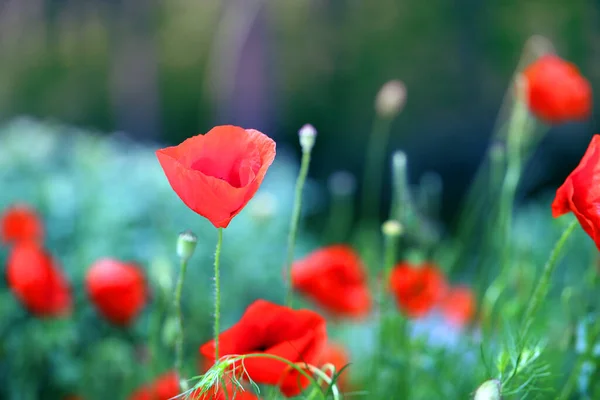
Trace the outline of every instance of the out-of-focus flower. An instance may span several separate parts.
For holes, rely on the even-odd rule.
[[[396,80],[391,80],[383,85],[377,95],[375,105],[375,110],[380,116],[390,118],[396,116],[402,109],[406,101],[406,88],[403,82]]]
[[[600,251],[600,135],[594,135],[588,148],[579,164],[566,179],[562,186],[558,188],[555,198],[552,204],[552,214],[555,218],[572,211],[584,230],[594,241]]]
[[[142,386],[129,396],[129,400],[169,400],[174,398],[181,394],[178,377],[175,371],[169,371],[159,376],[152,382]],[[227,384],[227,395],[220,385],[216,390],[211,388],[203,393],[198,389],[190,393],[186,393],[187,397],[181,396],[180,398],[187,398],[191,400],[251,400],[257,400],[257,397],[250,392],[237,387],[234,383],[227,381],[231,379],[226,376],[224,378]]]
[[[371,308],[371,297],[363,265],[357,253],[350,247],[343,245],[333,245],[315,251],[304,258],[295,262],[292,266],[291,275],[293,287],[317,303],[324,309],[336,316],[362,317],[368,314]]]
[[[3,213],[0,219],[0,240],[4,243],[14,243],[22,241],[42,241],[44,234],[44,229],[43,224],[35,210],[29,206],[24,204],[16,204],[7,208]]]
[[[8,257],[6,273],[8,285],[20,302],[32,313],[39,316],[51,317],[60,316],[70,313],[72,305],[72,298],[69,284],[55,260],[38,244],[34,242],[19,242],[12,249]]]
[[[295,363],[304,363],[315,365],[318,361],[327,340],[326,323],[325,319],[315,312],[308,310],[294,310],[288,307],[277,305],[264,300],[258,300],[249,306],[239,321],[230,328],[219,335],[219,350],[221,356],[260,353],[274,355]],[[282,361],[268,358],[246,358],[243,363],[246,377],[259,384],[278,385],[283,394],[288,397],[296,396],[309,384],[308,380]],[[200,347],[200,352],[206,359],[208,363],[214,363],[215,342],[211,340]]]
[[[574,120],[581,120],[590,116],[592,105],[592,92],[590,84],[580,73],[577,67],[555,55],[548,54],[541,57],[525,69],[523,73],[526,80],[528,104],[531,112],[544,122],[556,124]]]
[[[186,140],[179,145],[158,150],[156,155],[172,188],[189,208],[206,218],[217,228],[226,228],[234,216],[240,212],[257,191],[274,159],[276,146],[274,141],[259,131],[232,126],[217,126],[204,135],[197,135]]]
[[[457,286],[450,288],[441,301],[440,306],[444,318],[451,324],[457,327],[461,327],[469,323],[475,315],[476,308],[475,297],[471,289],[466,286]]]
[[[399,308],[409,317],[414,318],[418,318],[426,315],[435,307],[445,294],[447,286],[445,279],[441,271],[434,264],[412,265],[406,262],[402,262],[394,267],[391,273],[390,280],[390,289],[395,296]]]
[[[168,400],[180,394],[179,382],[176,372],[167,372],[157,378],[152,382],[142,386],[129,396],[129,400]]]
[[[135,265],[122,262],[117,260],[106,258],[98,261],[91,267],[86,276],[86,286],[89,297],[100,314],[114,324],[123,326],[131,323],[141,311],[147,300],[147,288],[143,272]]]
[[[322,352],[319,365],[320,367],[326,364],[332,364],[335,368],[336,381],[335,383],[342,392],[348,391],[348,371],[349,357],[345,347],[337,343],[329,341],[326,345]],[[331,377],[331,373],[327,374]]]

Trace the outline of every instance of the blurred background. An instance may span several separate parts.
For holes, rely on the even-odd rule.
[[[411,178],[416,179],[427,170],[439,173],[444,181],[443,217],[450,218],[487,145],[505,92],[526,40],[535,33],[550,38],[560,56],[576,63],[595,88],[600,81],[600,3],[587,0],[489,1],[467,0],[388,0],[366,1],[317,0],[290,1],[258,0],[0,0],[0,118],[4,121],[23,115],[55,120],[105,134],[121,132],[138,141],[173,145],[192,135],[205,132],[217,124],[234,124],[259,129],[298,153],[297,130],[310,121],[320,133],[309,174],[321,182],[340,167],[361,175],[365,148],[372,123],[374,98],[381,85],[393,78],[406,83],[408,95],[405,111],[393,122],[390,151],[401,147],[409,154]],[[594,118],[589,122],[552,128],[525,177],[526,193],[557,186],[577,161],[597,126]]]
[[[304,255],[325,243],[347,241],[351,222],[335,213],[352,216],[352,176],[337,173],[338,204],[328,210],[325,185],[338,170],[349,170],[357,183],[363,182],[365,151],[375,119],[374,100],[382,85],[396,78],[406,83],[406,107],[392,123],[388,157],[397,148],[407,152],[410,183],[415,186],[428,171],[439,175],[443,182],[442,220],[451,226],[462,197],[492,137],[505,96],[526,41],[533,35],[548,37],[559,55],[577,65],[596,90],[600,83],[600,2],[589,0],[131,0],[0,0],[0,211],[15,202],[26,202],[39,212],[46,230],[45,246],[59,260],[72,284],[76,308],[68,320],[36,319],[22,307],[2,278],[0,282],[0,400],[64,399],[76,393],[87,400],[124,399],[136,388],[172,367],[174,321],[169,315],[176,276],[175,240],[179,231],[190,228],[200,237],[182,297],[186,332],[185,369],[190,377],[198,371],[198,347],[212,336],[212,266],[216,236],[212,225],[186,208],[169,186],[153,152],[158,146],[173,145],[222,123],[258,129],[277,140],[278,156],[259,193],[225,232],[223,262],[223,326],[232,326],[248,304],[259,297],[278,302],[284,297],[281,274],[300,154],[297,132],[307,122],[319,130],[302,207],[311,229],[300,228],[296,256]],[[145,272],[152,295],[143,313],[126,330],[113,326],[93,311],[83,282],[89,266],[104,256],[136,262]],[[551,127],[525,169],[519,198],[551,193],[579,161],[593,133],[599,133],[596,117],[587,121]],[[541,266],[565,220],[552,220],[545,196],[538,204],[520,209],[514,242],[526,265]],[[355,363],[370,359],[374,344],[368,320],[365,324],[334,324],[329,335],[347,345]],[[478,245],[461,249],[477,263],[458,260],[453,282],[468,282],[479,264],[493,267],[499,258]],[[447,380],[456,386],[443,398],[468,398],[481,377],[471,373]],[[577,241],[578,267],[591,265],[593,243],[587,239]],[[379,266],[380,247],[369,245],[363,255],[372,269]],[[560,281],[575,282],[583,274],[571,266]],[[428,237],[428,250],[438,248],[437,223]],[[449,358],[450,373],[472,370],[458,367],[455,358]],[[5,265],[10,248],[0,248],[0,265]],[[486,209],[478,213],[483,226],[488,224]],[[454,345],[456,358],[469,354]],[[588,303],[570,299],[574,308]],[[423,370],[429,376],[438,377],[439,371]],[[531,275],[535,268],[518,268]]]

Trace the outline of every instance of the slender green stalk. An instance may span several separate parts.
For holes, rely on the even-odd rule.
[[[517,88],[518,92],[515,101],[514,109],[510,119],[507,134],[507,144],[506,155],[507,169],[502,184],[499,203],[498,220],[501,232],[500,253],[500,273],[485,292],[483,300],[483,308],[487,311],[487,315],[491,315],[495,304],[508,279],[506,275],[510,272],[512,249],[511,243],[513,211],[516,192],[522,172],[522,138],[526,133],[528,114],[524,98],[524,89],[522,81],[517,80]],[[484,274],[479,274],[480,285]]]
[[[520,337],[524,337],[532,323],[540,306],[548,294],[552,275],[557,265],[564,246],[567,240],[573,232],[578,224],[578,220],[574,219],[564,231],[551,252],[549,258],[544,266],[541,277],[536,286],[527,307],[525,314],[524,314]]]
[[[335,243],[342,242],[346,239],[351,226],[354,209],[353,198],[350,196],[341,196],[337,195],[332,197],[330,214],[324,232],[323,239],[325,243]]]
[[[368,144],[367,151],[365,168],[363,178],[361,203],[363,211],[362,218],[368,218],[378,214],[380,207],[380,203],[385,161],[386,159],[386,149],[389,139],[390,129],[392,119],[383,117],[376,116],[373,125]]]
[[[301,211],[302,199],[303,190],[308,173],[311,157],[311,148],[307,148],[303,147],[301,165],[300,171],[296,182],[294,204],[290,224],[290,229],[288,237],[288,244],[285,274],[286,278],[286,294],[285,303],[288,307],[292,307],[293,296],[292,295],[291,268],[294,258],[294,252]]]
[[[411,202],[408,188],[407,169],[407,155],[402,151],[395,151],[392,157],[392,184],[393,192],[391,209],[389,214],[391,218],[396,220],[405,225],[411,212]]]
[[[175,290],[174,305],[178,327],[175,340],[175,370],[179,379],[180,387],[183,391],[188,390],[188,385],[186,380],[182,376],[183,352],[183,343],[184,339],[183,324],[183,318],[181,308],[181,299],[184,281],[189,259],[187,258],[181,258],[179,275]]]
[[[222,244],[223,234],[223,228],[218,228],[218,239],[215,252],[214,271],[215,290],[214,295],[214,328],[215,362],[218,362],[219,358],[219,344],[220,322],[220,305],[221,301],[220,292],[220,257]]]

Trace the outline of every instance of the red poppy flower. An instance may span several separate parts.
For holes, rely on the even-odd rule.
[[[179,145],[158,150],[156,155],[172,188],[189,208],[208,219],[216,228],[226,228],[233,217],[240,212],[257,191],[275,157],[275,142],[259,131],[232,126],[217,126],[204,135],[199,135],[189,138]]]
[[[529,109],[540,119],[548,123],[556,124],[573,120],[579,120],[587,118],[591,114],[592,92],[590,84],[580,73],[577,67],[555,55],[545,55],[527,67],[523,72],[527,83]]]
[[[39,316],[61,316],[71,312],[72,300],[69,284],[59,267],[50,255],[38,244],[34,242],[19,242],[12,249],[8,258],[6,271],[8,285],[19,300],[30,312]]]
[[[13,243],[21,241],[41,241],[43,237],[44,233],[43,225],[37,213],[33,209],[26,205],[22,204],[15,204],[4,211],[0,220],[0,240],[4,243]]]
[[[555,218],[560,216],[569,212],[573,212],[584,230],[594,241],[600,251],[600,135],[594,135],[588,148],[579,164],[566,179],[562,186],[558,188],[555,198],[552,204],[552,214]]]
[[[357,253],[348,246],[340,245],[335,245],[320,249],[293,264],[291,273],[293,287],[313,300],[326,310],[337,316],[361,317],[367,315],[371,308],[371,298],[363,265]]]
[[[399,307],[408,316],[412,318],[418,318],[427,314],[438,302],[443,296],[446,290],[445,278],[439,269],[435,266],[431,264],[424,264],[420,266],[414,266],[404,262],[395,266],[390,275],[390,287],[396,298]]]
[[[177,375],[173,370],[158,377],[154,382],[142,386],[129,396],[129,400],[169,400],[181,394]],[[250,391],[234,388],[233,383],[228,382],[227,387],[227,396],[221,387],[215,392],[211,389],[203,393],[198,389],[188,396],[189,399],[200,400],[232,400],[234,395],[236,400],[258,400]]]
[[[144,276],[142,272],[137,266],[111,259],[103,259],[98,261],[91,267],[86,276],[86,285],[88,294],[100,314],[116,325],[129,325],[141,311],[147,301],[147,290]]]
[[[294,310],[290,308],[274,304],[264,300],[258,300],[249,306],[239,321],[229,329],[221,333],[219,337],[220,356],[259,353],[275,355],[295,363],[305,363],[313,365],[319,361],[319,357],[327,339],[325,319],[315,312],[308,310]],[[245,372],[254,382],[263,384],[278,385],[283,394],[289,397],[298,395],[309,382],[294,370],[290,370],[288,364],[278,360],[266,358],[246,358],[243,363]],[[212,340],[200,347],[200,353],[210,362],[214,363],[214,340]]]
[[[333,342],[328,342],[321,354],[319,366],[320,367],[326,364],[331,364],[335,367],[336,381],[337,387],[343,392],[348,390],[348,372],[349,356],[344,346]],[[331,374],[329,374],[330,378]]]
[[[444,317],[449,323],[458,327],[461,327],[469,323],[475,315],[476,307],[475,298],[471,289],[466,286],[457,286],[450,289],[444,297],[440,304],[441,311]]]

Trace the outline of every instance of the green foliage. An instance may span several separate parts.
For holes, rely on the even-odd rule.
[[[212,326],[212,266],[217,234],[214,227],[185,207],[169,187],[150,147],[135,144],[117,135],[103,137],[59,125],[20,119],[0,128],[0,180],[5,188],[0,195],[0,208],[22,200],[38,208],[47,226],[46,245],[60,261],[73,285],[77,302],[73,316],[59,320],[36,319],[25,312],[4,285],[0,290],[0,397],[8,399],[60,399],[71,393],[90,399],[124,399],[135,387],[172,368],[177,323],[172,316],[172,296],[176,275],[178,234],[187,228],[197,234],[197,246],[189,264],[182,297],[185,333],[184,370],[186,377],[198,376],[198,347],[210,338]],[[495,225],[484,220],[489,211],[477,208],[474,235],[492,240],[459,243],[460,237],[442,235],[436,224],[430,202],[415,202],[405,186],[403,207],[410,210],[396,259],[426,259],[431,257],[448,271],[451,283],[471,283],[481,300],[493,277],[501,277],[493,309],[486,315],[485,303],[480,304],[479,320],[466,330],[449,327],[436,313],[418,321],[407,320],[390,302],[378,297],[378,314],[360,322],[329,321],[329,335],[349,348],[352,357],[345,371],[353,385],[342,396],[381,399],[464,399],[472,397],[479,386],[490,378],[500,381],[503,399],[543,399],[580,394],[592,399],[600,389],[594,379],[599,370],[596,348],[598,342],[596,248],[579,227],[566,243],[544,298],[522,329],[526,309],[553,246],[573,218],[551,219],[548,198],[518,207],[509,236],[511,268],[502,274],[501,251]],[[283,266],[298,165],[281,149],[259,193],[225,231],[222,258],[222,328],[232,325],[251,301],[260,297],[280,303],[284,300]],[[137,261],[146,271],[152,290],[152,300],[133,327],[122,329],[109,325],[92,309],[85,295],[84,278],[87,268],[102,256]],[[372,235],[357,236],[356,243],[374,278],[383,270],[383,242],[375,229]],[[192,384],[205,388],[223,378],[225,364],[218,364]],[[301,229],[296,254],[304,254],[321,244]],[[336,398],[332,383],[306,391],[305,398]],[[249,388],[268,400],[281,398],[274,389],[254,385]],[[321,197],[321,191],[309,182],[304,195],[308,201]],[[325,381],[318,371],[311,371],[313,380]],[[450,268],[458,258],[468,267]],[[486,271],[471,269],[474,264]]]
[[[15,202],[26,202],[37,208],[44,219],[47,232],[46,247],[58,258],[73,285],[77,301],[75,314],[65,321],[39,320],[27,316],[3,283],[0,290],[0,374],[0,397],[10,399],[58,398],[69,393],[78,393],[89,399],[121,398],[140,383],[172,367],[172,325],[166,315],[171,314],[172,293],[178,266],[176,247],[179,232],[190,228],[198,237],[198,244],[189,266],[184,288],[183,304],[186,344],[186,369],[191,377],[197,373],[198,347],[211,337],[212,315],[212,265],[217,234],[213,226],[188,209],[171,189],[155,158],[152,148],[137,145],[117,136],[106,138],[64,126],[21,119],[0,128],[0,181],[5,189],[0,192],[0,210]],[[224,235],[222,271],[223,326],[227,327],[237,320],[247,305],[256,298],[282,300],[284,292],[281,276],[296,168],[292,159],[281,150],[259,193],[248,206],[231,224]],[[152,291],[152,302],[134,325],[126,330],[112,327],[97,316],[87,300],[83,280],[88,267],[102,256],[134,261],[145,269]],[[301,235],[297,250],[304,253],[316,246],[310,238]],[[310,197],[316,196],[315,188],[307,188]],[[0,259],[4,266],[6,253],[4,249]],[[268,204],[264,201],[266,193],[270,194]],[[260,238],[261,246],[255,246],[256,238]]]

